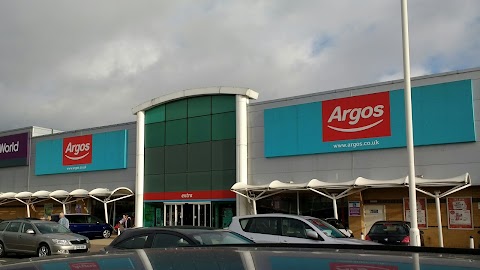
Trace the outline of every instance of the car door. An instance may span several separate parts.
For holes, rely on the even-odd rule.
[[[7,227],[4,232],[4,242],[6,250],[12,251],[13,250],[19,250],[18,236],[21,225],[21,221],[11,221]]]
[[[280,232],[281,234],[280,218],[276,217],[254,217],[252,218],[248,218],[248,222],[246,224],[244,229],[242,225],[242,228],[244,231],[243,235],[256,243],[279,243],[280,239],[279,238]],[[241,223],[246,221],[239,220]]]
[[[99,218],[92,216],[87,216],[87,220],[89,231],[90,234],[96,236],[102,235],[103,230],[103,226],[105,222],[101,221]]]
[[[301,220],[296,219],[292,218],[281,218],[281,234],[279,237],[279,243],[318,243],[318,240],[311,239],[307,237],[307,231],[315,231],[311,226]]]
[[[69,228],[72,232],[83,235],[88,236],[89,234],[89,228],[87,223],[86,222],[86,216],[84,215],[70,215],[66,217],[69,219],[70,228]]]
[[[18,233],[18,248],[24,252],[29,253],[35,253],[38,246],[38,238],[36,234],[29,234],[28,235],[27,230],[32,229],[35,233],[35,230],[32,224],[27,222],[23,222],[21,226],[20,233]]]

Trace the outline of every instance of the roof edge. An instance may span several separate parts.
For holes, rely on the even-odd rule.
[[[132,108],[132,113],[136,114],[141,111],[144,111],[156,106],[169,102],[190,97],[206,95],[218,95],[223,94],[242,95],[247,97],[250,99],[257,99],[259,95],[257,92],[249,88],[237,87],[231,87],[220,86],[216,87],[212,87],[189,89],[180,91],[162,96],[152,99]]]

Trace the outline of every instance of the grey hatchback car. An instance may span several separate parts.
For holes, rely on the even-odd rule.
[[[87,237],[72,233],[70,230],[55,222],[32,219],[16,219],[14,220],[7,220],[0,223],[0,257],[4,257],[8,253],[36,255],[42,257],[57,254],[82,253],[89,251],[90,243]]]

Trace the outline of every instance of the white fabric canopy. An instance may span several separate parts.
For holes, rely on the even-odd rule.
[[[241,183],[235,183],[230,189],[235,192],[281,190],[303,190],[312,189],[339,190],[337,189],[344,190],[354,188],[378,188],[397,187],[408,186],[408,177],[397,179],[376,180],[359,177],[354,180],[339,182],[331,182],[321,181],[317,179],[313,179],[306,183],[302,183],[282,182],[278,180],[274,180],[270,184],[258,185],[252,185]],[[416,178],[416,186],[421,187],[450,186],[455,186],[463,184],[466,185],[471,183],[470,175],[467,173],[463,175],[455,177],[442,179],[434,179]]]

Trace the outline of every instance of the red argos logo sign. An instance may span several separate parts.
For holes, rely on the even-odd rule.
[[[92,135],[84,135],[86,136],[81,136],[66,138],[63,139],[63,166],[75,165],[88,164],[92,163]]]
[[[378,93],[339,99],[324,101],[322,103],[322,116],[323,142],[333,141],[380,137],[391,136],[390,117],[390,97],[389,92]]]

